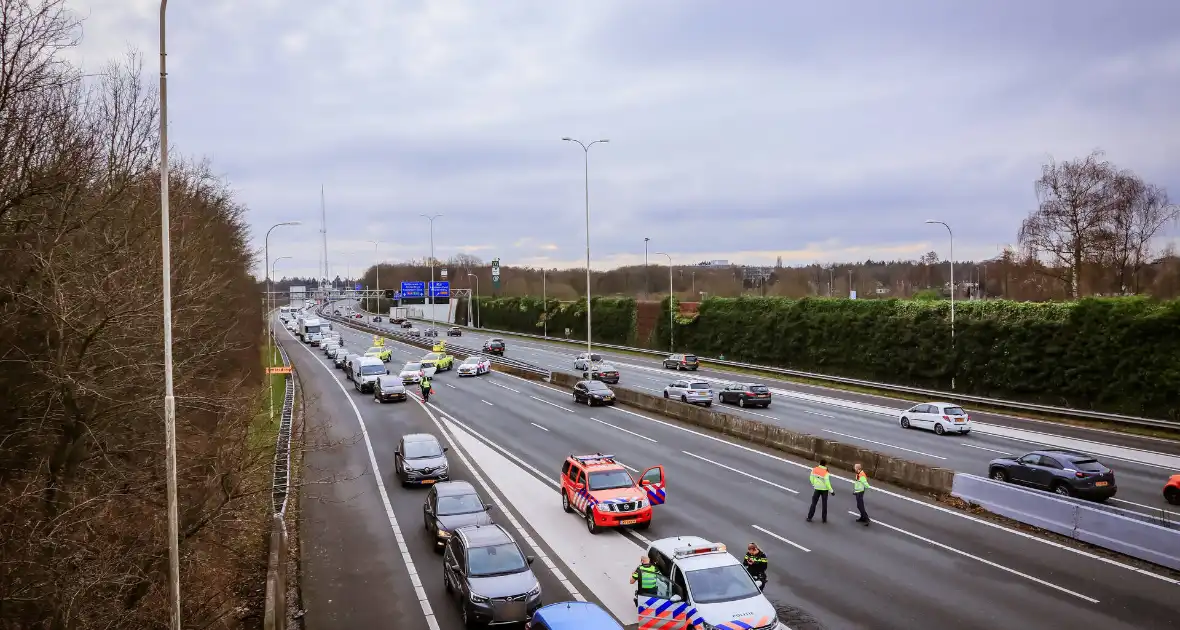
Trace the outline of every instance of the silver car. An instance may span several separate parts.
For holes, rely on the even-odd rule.
[[[713,398],[713,393],[708,382],[696,380],[688,380],[683,379],[672,382],[664,388],[664,398],[680,400],[682,402],[694,404],[702,404],[707,407],[711,406]]]
[[[587,353],[583,352],[576,356],[574,360],[574,370],[584,370],[588,369],[591,363],[599,363],[603,361],[603,359],[601,355],[597,353]]]
[[[535,558],[524,555],[513,538],[499,524],[462,526],[452,532],[443,557],[444,584],[460,605],[465,625],[522,623],[530,620],[533,614],[542,604],[541,587],[530,566]]]
[[[348,357],[348,352],[344,347],[339,347],[334,352],[332,356],[335,367],[339,369],[345,369]]]

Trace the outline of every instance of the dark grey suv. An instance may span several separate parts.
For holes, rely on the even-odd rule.
[[[1061,495],[1103,501],[1116,495],[1117,488],[1113,471],[1086,454],[1067,450],[1041,450],[1032,452],[1018,458],[1005,457],[992,460],[989,466],[989,476],[994,480],[1014,483],[1053,492]]]
[[[449,480],[449,465],[445,453],[449,448],[442,447],[437,438],[430,434],[407,434],[402,437],[395,452],[395,473],[403,485],[427,485]]]
[[[542,604],[540,584],[530,568],[534,557],[524,555],[512,537],[498,524],[461,527],[454,531],[446,548],[443,560],[445,590],[455,597],[461,608],[464,624],[468,627],[485,624],[521,623],[530,620],[533,614]]]
[[[453,531],[461,527],[473,525],[487,525],[493,523],[490,514],[493,505],[484,503],[471,483],[466,481],[450,481],[437,484],[432,488],[425,501],[423,508],[425,529],[436,542],[436,548],[441,550],[449,540]]]

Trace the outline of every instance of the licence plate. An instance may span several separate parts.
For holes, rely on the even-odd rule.
[[[1096,486],[1103,487],[1109,485],[1108,482],[1104,481],[1098,481],[1100,482],[1096,482]]]
[[[620,520],[619,523],[621,525],[630,525],[635,524],[637,523],[637,519],[627,519],[623,520]]]
[[[956,418],[955,421],[955,423],[964,423],[965,421],[965,419],[961,418]]]
[[[421,480],[422,485],[423,484],[431,484],[435,483],[435,480],[431,479]]]

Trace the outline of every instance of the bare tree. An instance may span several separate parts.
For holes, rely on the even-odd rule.
[[[1175,223],[1180,215],[1180,206],[1170,204],[1166,191],[1157,186],[1149,184],[1131,173],[1119,173],[1112,186],[1114,199],[1107,222],[1103,227],[1100,245],[1103,267],[1112,274],[1112,289],[1120,295],[1138,291],[1141,270],[1153,259],[1152,245],[1160,231],[1169,223]]]

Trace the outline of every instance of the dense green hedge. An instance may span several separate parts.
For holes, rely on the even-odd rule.
[[[1180,301],[1161,302],[1143,298],[1097,298],[1068,303],[1038,303],[990,301],[956,303],[955,338],[952,346],[948,301],[747,298],[711,298],[702,303],[695,320],[677,319],[675,349],[715,357],[898,384],[950,390],[953,377],[956,392],[1156,417],[1180,418]],[[667,299],[663,317],[652,334],[651,347],[667,348]]]
[[[542,334],[546,314],[548,318],[548,335],[556,337],[565,337],[565,329],[570,329],[569,339],[585,340],[586,327],[586,303],[584,299],[576,302],[562,302],[550,298],[547,305],[543,305],[541,299],[529,297],[512,297],[508,298],[480,298],[477,302],[481,327],[531,334]],[[611,344],[635,345],[636,311],[636,301],[630,298],[592,298],[592,322],[594,341]]]

